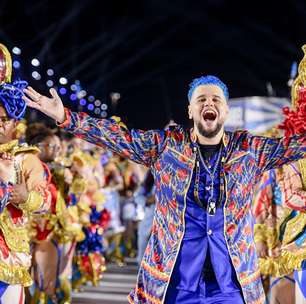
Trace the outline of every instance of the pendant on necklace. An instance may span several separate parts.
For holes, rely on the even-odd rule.
[[[216,201],[215,201],[212,199],[211,199],[208,201],[207,210],[208,215],[212,216],[215,215],[216,211]]]

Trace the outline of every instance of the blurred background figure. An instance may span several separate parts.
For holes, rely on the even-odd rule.
[[[40,123],[36,123],[28,126],[26,133],[26,141],[30,144],[36,146],[40,149],[39,157],[43,164],[48,185],[52,198],[51,204],[49,212],[42,216],[33,217],[31,223],[31,232],[33,244],[33,270],[35,282],[35,288],[33,296],[32,303],[37,303],[44,304],[51,300],[61,303],[65,303],[71,301],[71,289],[72,261],[77,240],[81,240],[84,236],[81,230],[81,226],[79,222],[77,207],[75,204],[71,204],[69,196],[74,177],[69,167],[67,167],[69,162],[62,153],[60,140],[53,130]]]

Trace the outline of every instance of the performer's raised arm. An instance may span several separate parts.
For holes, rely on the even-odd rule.
[[[91,117],[84,113],[78,113],[72,112],[63,106],[63,102],[54,89],[50,89],[51,98],[44,96],[40,94],[32,88],[29,87],[23,91],[28,95],[23,97],[28,106],[38,110],[57,121],[58,125],[66,130],[83,139],[100,146],[106,146],[115,152],[136,162],[149,166],[156,160],[158,156],[163,150],[165,146],[167,136],[169,136],[169,132],[162,130],[157,130],[145,131],[132,129],[128,130],[126,126],[122,123],[118,117],[113,117],[110,119],[99,119]]]

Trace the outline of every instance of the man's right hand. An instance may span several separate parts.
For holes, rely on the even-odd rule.
[[[34,108],[38,110],[57,121],[59,123],[61,123],[65,121],[65,113],[63,104],[61,99],[58,95],[55,89],[51,88],[50,91],[51,96],[52,94],[52,98],[50,98],[40,94],[31,87],[27,87],[27,88],[23,90],[26,95],[23,96],[24,101],[26,102],[28,106]]]

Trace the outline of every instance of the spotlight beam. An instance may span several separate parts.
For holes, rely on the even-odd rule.
[[[121,34],[121,38],[120,36],[115,39],[112,40],[108,43],[106,45],[102,51],[98,51],[96,52],[85,61],[82,63],[76,68],[68,75],[68,78],[73,78],[84,69],[85,69],[91,65],[95,61],[102,57],[106,57],[107,53],[110,52],[124,41],[128,39],[129,35],[134,34],[136,30],[137,32],[139,29],[139,25],[133,25],[132,27]]]
[[[83,9],[86,4],[86,1],[79,1],[81,2],[77,2],[77,3],[73,8],[67,15],[59,24],[56,31],[52,35],[48,37],[47,43],[45,43],[38,56],[38,58],[43,58],[48,52],[52,44],[57,37],[70,22],[76,18]]]
[[[161,17],[157,20],[153,20],[149,23],[145,23],[145,25],[139,24],[130,26],[125,32],[121,32],[117,35],[113,35],[118,39],[113,39],[104,47],[102,51],[94,53],[89,59],[84,62],[71,72],[70,76],[68,77],[73,78],[84,69],[85,69],[100,58],[103,57],[104,61],[102,59],[99,65],[102,68],[108,58],[108,53],[113,54],[118,46],[127,41],[131,42],[132,41],[137,40],[137,36],[138,37],[152,27],[161,20],[166,20],[166,17]],[[92,71],[89,69],[86,74],[88,79],[92,78],[96,78],[95,71]]]

